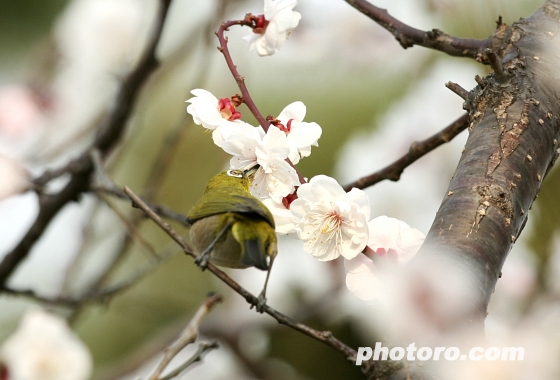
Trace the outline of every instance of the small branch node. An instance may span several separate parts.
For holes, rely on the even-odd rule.
[[[464,100],[466,100],[468,96],[468,91],[460,86],[459,84],[450,81],[446,83],[446,87],[459,96]]]
[[[475,78],[475,80],[479,86],[484,87],[485,85],[485,84],[482,78],[478,75],[476,75]]]
[[[502,64],[501,59],[497,54],[490,49],[486,49],[485,52],[489,62],[496,75],[496,77],[499,83],[503,84],[507,82],[510,76],[504,69]]]

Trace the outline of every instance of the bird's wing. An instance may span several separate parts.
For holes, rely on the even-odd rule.
[[[229,212],[234,212],[246,214],[257,214],[267,221],[273,227],[275,227],[273,216],[265,205],[260,201],[247,192],[246,194],[228,191],[222,192],[215,192],[210,196],[204,195],[193,207],[189,213],[186,220],[187,224],[191,224],[202,218],[218,214]]]

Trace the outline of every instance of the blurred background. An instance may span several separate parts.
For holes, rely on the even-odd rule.
[[[88,194],[64,208],[8,283],[13,289],[32,289],[42,297],[80,297],[88,290],[128,285],[104,302],[91,301],[74,308],[54,304],[45,307],[66,317],[94,355],[94,379],[133,379],[147,374],[163,348],[189,320],[210,290],[220,292],[225,299],[202,324],[203,340],[217,339],[221,345],[180,379],[361,379],[360,372],[332,349],[250,310],[246,302],[206,272],[202,273],[151,221],[144,221],[128,203],[105,194]],[[343,1],[301,0],[296,8],[303,18],[282,49],[271,57],[259,58],[241,38],[251,31],[233,27],[228,34],[233,58],[262,114],[277,115],[288,104],[298,100],[307,104],[306,122],[316,121],[324,130],[318,146],[297,167],[306,178],[322,174],[333,176],[343,185],[382,168],[407,152],[411,143],[436,133],[463,114],[461,99],[443,86],[450,80],[469,90],[475,86],[474,75],[485,75],[488,69],[469,60],[450,57],[418,47],[403,50],[391,35]],[[156,0],[0,0],[0,154],[25,166],[33,176],[63,165],[88,146],[101,120],[108,113],[124,75],[134,67],[150,33],[157,7]],[[222,98],[239,92],[219,51],[214,33],[221,21],[263,12],[261,0],[173,0],[158,52],[162,65],[145,85],[121,143],[105,164],[113,181],[185,215],[202,193],[207,181],[226,166],[229,158],[185,111],[191,89],[203,88]],[[554,170],[547,176],[524,231],[507,260],[492,301],[486,325],[488,339],[511,337],[518,329],[537,328],[531,339],[541,339],[558,351],[554,334],[559,306],[560,284],[553,281],[560,273],[560,211],[555,200],[560,184],[560,171]],[[329,330],[351,347],[369,346],[382,337],[371,317],[375,304],[366,305],[347,291],[342,262],[319,262],[302,250],[300,241],[282,238],[269,285],[269,305],[319,330]],[[369,189],[373,217],[384,215],[400,219],[426,234],[441,202],[467,136],[466,132],[407,168],[399,182],[382,182]],[[373,2],[404,22],[421,29],[438,28],[458,37],[485,38],[493,32],[499,15],[507,25],[529,15],[541,5],[541,0],[381,0]],[[0,200],[0,258],[16,245],[37,215],[37,194],[29,192]],[[39,303],[29,298],[0,295],[0,342],[15,329],[23,313]],[[226,271],[254,294],[259,293],[266,274],[254,269]],[[47,191],[57,191],[68,179],[63,176],[48,186]],[[246,108],[240,107],[245,121],[257,125]],[[173,363],[179,363],[195,350],[194,345]],[[0,178],[4,183],[13,180],[7,170]],[[127,232],[132,224],[144,239]],[[173,224],[185,238],[189,229]]]

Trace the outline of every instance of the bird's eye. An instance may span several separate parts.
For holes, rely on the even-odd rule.
[[[239,170],[228,170],[227,173],[227,175],[232,177],[239,178],[243,178],[243,172]]]

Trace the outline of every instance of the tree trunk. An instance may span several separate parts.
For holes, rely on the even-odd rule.
[[[477,285],[471,302],[468,323],[481,329],[487,313],[487,307],[506,257],[525,225],[532,203],[536,197],[543,179],[553,164],[558,154],[560,104],[558,100],[560,89],[560,0],[549,0],[529,18],[522,19],[510,26],[499,25],[493,36],[491,48],[479,59],[490,63],[495,71],[483,79],[477,78],[479,85],[470,92],[464,106],[469,113],[469,137],[455,173],[424,244],[417,256],[416,263],[442,259],[441,255],[457,258],[460,266],[474,276]]]

